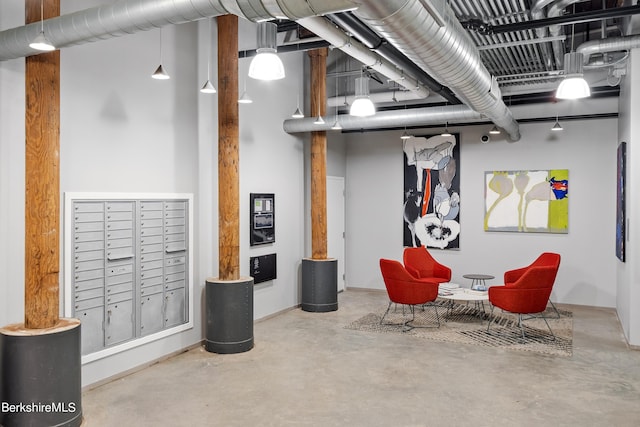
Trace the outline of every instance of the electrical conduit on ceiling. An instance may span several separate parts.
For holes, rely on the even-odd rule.
[[[485,116],[506,131],[512,141],[520,140],[519,126],[502,100],[498,84],[482,63],[479,52],[446,2],[430,2],[415,0],[390,0],[383,2],[371,0],[360,0],[363,4],[353,13],[359,18],[442,84],[448,87],[471,108]],[[432,9],[439,9],[438,20],[422,4],[428,3]]]
[[[56,47],[61,48],[126,35],[174,24],[179,24],[227,14],[234,14],[254,22],[275,19],[290,19],[294,20],[322,14],[352,10],[359,5],[350,0],[247,0],[124,0],[115,3],[88,9],[45,20],[42,25],[48,38]],[[0,32],[0,61],[35,55],[40,53],[27,45],[40,33],[41,21]]]

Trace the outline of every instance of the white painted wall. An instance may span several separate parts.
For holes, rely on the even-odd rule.
[[[202,95],[198,91],[206,79],[207,53],[213,52],[211,79],[217,87],[217,33],[214,21],[211,41],[208,20],[163,28],[163,65],[172,78],[166,82],[149,78],[159,63],[159,29],[64,49],[61,53],[61,191],[193,193],[195,206],[194,265],[194,329],[84,365],[81,379],[84,387],[201,342],[203,335],[203,291],[205,280],[218,275],[217,95]],[[298,271],[303,256],[304,210],[303,146],[299,138],[284,133],[281,122],[294,111],[300,78],[268,83],[248,81],[246,86],[255,102],[240,109],[240,192],[240,237],[241,275],[249,275],[249,256],[274,252],[278,253],[278,279],[255,287],[254,318],[258,319],[299,304]],[[3,234],[0,243],[0,325],[23,321],[24,258],[24,59],[0,62],[0,230]],[[276,194],[276,243],[250,249],[248,231],[249,192],[272,192]],[[0,13],[2,29],[24,24],[23,1],[0,2]],[[302,67],[302,53],[281,54],[289,75],[297,75]],[[240,36],[248,46],[255,43],[255,24],[240,19]],[[62,14],[101,3],[69,0],[62,5]],[[240,59],[240,76],[246,75],[250,62]]]
[[[637,308],[640,301],[640,265],[637,261],[637,256],[640,251],[640,228],[637,219],[640,213],[638,204],[640,200],[636,190],[640,184],[640,171],[636,166],[640,161],[640,152],[637,146],[637,142],[640,137],[640,123],[637,118],[640,112],[640,54],[640,49],[633,49],[629,57],[626,75],[621,84],[620,101],[620,113],[618,129],[620,137],[618,141],[627,141],[627,165],[626,210],[628,221],[626,249],[626,262],[617,262],[617,292],[616,299],[618,315],[626,338],[631,345],[640,346],[640,312]]]
[[[301,79],[296,77],[302,70],[304,52],[279,54],[283,61],[288,77],[279,81],[266,82],[247,79],[247,91],[254,101],[250,104],[240,105],[240,230],[241,275],[249,275],[249,257],[273,253],[277,253],[277,279],[256,285],[254,297],[254,318],[261,318],[300,304],[299,273],[304,251],[304,147],[301,138],[284,133],[282,126],[283,121],[291,116],[296,107],[296,93],[302,93]],[[275,243],[251,247],[249,243],[249,193],[275,193]],[[248,38],[254,43],[256,25],[244,20],[239,20],[240,32],[246,46]],[[241,89],[243,85],[242,77],[247,75],[250,57],[239,61]],[[261,339],[257,335],[256,343]]]
[[[617,119],[602,119],[589,121],[568,121],[563,124],[565,131],[559,134],[550,132],[551,123],[521,124],[522,139],[514,144],[495,139],[488,144],[480,144],[480,135],[487,132],[490,126],[461,127],[461,151],[458,169],[461,179],[461,224],[460,251],[433,250],[434,257],[453,269],[452,282],[467,283],[461,276],[467,273],[484,273],[497,276],[491,283],[499,284],[505,270],[530,264],[542,251],[555,251],[563,256],[552,299],[564,303],[612,307],[616,306],[615,265],[615,188]],[[403,168],[402,145],[399,131],[348,135],[347,153],[347,286],[385,289],[378,267],[379,258],[402,259],[403,244],[402,239]],[[484,232],[483,227],[484,205],[484,172],[495,170],[546,169],[569,168],[570,186],[569,234],[525,234],[498,232]],[[573,106],[567,103],[558,114]],[[425,135],[436,133],[425,131]]]

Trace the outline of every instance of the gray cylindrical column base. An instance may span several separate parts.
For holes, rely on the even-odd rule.
[[[332,259],[318,260],[314,259],[304,258],[302,261],[302,291],[301,306],[302,310],[312,312],[323,312],[336,311],[338,308],[337,285],[337,259]]]
[[[7,427],[18,426],[80,426],[82,422],[81,393],[81,327],[78,319],[60,319],[56,326],[48,329],[27,329],[22,325],[10,325],[0,329],[0,367],[1,371],[0,400],[3,406],[0,416],[0,425]]]
[[[238,281],[228,281],[211,278],[206,280],[205,296],[206,310],[206,330],[205,349],[210,352],[225,354],[239,353],[251,350],[254,346],[253,323],[253,277],[241,277]]]

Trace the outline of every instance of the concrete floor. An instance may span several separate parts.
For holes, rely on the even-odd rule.
[[[255,348],[248,352],[234,355],[216,355],[198,348],[83,393],[84,426],[467,426],[640,426],[640,351],[627,349],[614,309],[563,306],[574,313],[573,357],[564,358],[475,346],[428,341],[400,334],[370,333],[344,329],[346,325],[366,314],[386,307],[387,297],[384,291],[350,290],[339,294],[339,310],[331,313],[309,313],[296,309],[254,324]]]

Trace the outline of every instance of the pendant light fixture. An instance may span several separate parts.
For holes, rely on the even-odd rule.
[[[339,122],[338,117],[339,117],[337,104],[336,102],[335,109],[335,119],[334,123],[331,128],[333,130],[342,130],[342,127]],[[336,72],[335,87],[335,95],[337,100],[338,94],[338,86],[339,82],[338,79],[337,74]],[[336,66],[336,70],[337,72],[337,68]]]
[[[583,69],[583,54],[574,51],[574,41],[575,37],[574,28],[575,24],[572,24],[571,45],[571,52],[564,54],[564,65],[565,77],[560,83],[556,92],[556,98],[561,99],[580,99],[590,96],[590,89],[588,84],[584,78]],[[575,14],[575,3],[572,10]]]
[[[445,129],[440,135],[444,137],[448,137],[452,136],[448,129],[448,122],[446,122],[445,125]]]
[[[489,134],[496,135],[497,135],[501,133],[499,129],[494,125],[490,131],[489,130]]]
[[[350,115],[361,117],[371,116],[375,114],[375,106],[369,96],[369,77],[362,76],[355,79],[355,98],[350,109]]]
[[[292,118],[303,118],[304,116],[304,115],[300,109],[299,102],[299,96],[300,88],[298,87],[297,101],[297,105],[296,109],[292,115]]]
[[[44,32],[44,17],[43,8],[44,8],[43,4],[44,0],[41,0],[41,29],[39,33],[33,40],[29,45],[32,48],[41,51],[52,51],[56,49],[54,45],[49,41]]]
[[[303,114],[298,106],[292,115],[292,118],[304,118],[304,114]]]
[[[243,82],[243,90],[242,94],[238,100],[238,103],[243,104],[251,104],[253,101],[249,96],[246,90],[246,77]]]
[[[209,29],[208,33],[209,45],[209,51],[207,57],[207,79],[205,83],[200,90],[201,93],[212,94],[216,93],[216,90],[210,80],[210,69],[212,53],[212,32],[211,17],[209,20]]]
[[[400,137],[401,140],[406,140],[411,138],[411,135],[408,134],[406,124],[404,127],[404,131]],[[407,107],[406,103],[404,107],[405,111],[405,116],[406,114]],[[394,98],[395,96],[395,91],[394,93]]]
[[[578,99],[588,97],[590,96],[590,88],[583,76],[583,53],[573,52],[564,54],[564,63],[565,77],[560,83],[556,92],[556,98],[561,99]]]
[[[165,80],[170,79],[170,76],[164,71],[162,63],[162,28],[159,29],[160,33],[160,37],[159,35],[160,43],[160,64],[153,74],[150,76],[154,79],[161,80]]]
[[[251,61],[248,74],[251,78],[268,81],[281,79],[285,77],[285,72],[283,63],[277,55],[277,26],[275,23],[266,21],[258,23],[257,32],[257,54]]]
[[[551,129],[553,131],[562,131],[563,129],[563,128],[560,124],[558,118],[558,116],[556,116],[556,120],[555,123]]]
[[[325,122],[321,115],[321,111],[320,102],[318,105],[318,115],[315,121],[314,120],[314,124],[319,125],[324,125],[325,123]]]

